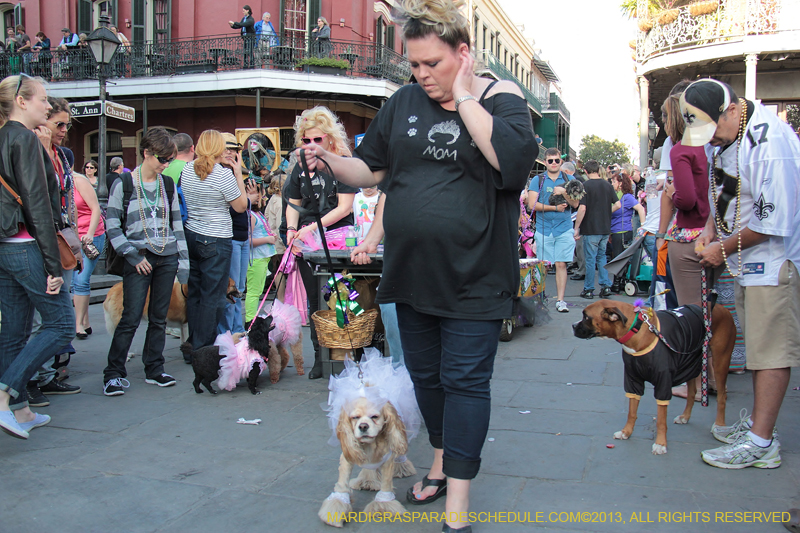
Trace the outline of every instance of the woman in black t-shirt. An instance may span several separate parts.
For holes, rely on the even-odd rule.
[[[317,168],[323,158],[340,181],[361,188],[380,184],[386,195],[384,215],[385,246],[383,275],[377,299],[378,303],[395,303],[405,359],[435,454],[429,474],[407,493],[410,504],[432,503],[446,492],[448,520],[444,531],[471,531],[469,523],[450,519],[468,511],[470,482],[478,473],[482,448],[488,429],[490,409],[490,383],[502,320],[512,315],[512,300],[519,288],[517,241],[519,198],[534,162],[536,146],[528,107],[517,84],[505,81],[497,83],[475,76],[468,24],[451,0],[402,0],[405,17],[403,32],[412,72],[417,83],[400,88],[379,111],[352,158],[340,158],[315,145],[304,152],[309,168]]]
[[[330,230],[353,225],[352,204],[357,189],[338,182],[328,174],[318,169],[310,176],[313,192],[301,178],[302,166],[298,164],[294,167],[286,184],[286,198],[289,204],[286,210],[287,232],[287,242],[296,237],[301,240],[309,233],[319,229],[313,214],[295,210],[291,205],[298,206],[305,210],[316,211],[322,198],[320,218],[325,230]],[[323,106],[317,106],[302,113],[295,123],[295,137],[296,145],[307,150],[313,147],[319,147],[326,151],[339,155],[350,155],[345,131],[343,126],[329,109]],[[307,295],[310,314],[319,308],[319,293],[310,264],[302,259],[297,262]],[[310,320],[311,338],[315,353],[315,362],[308,379],[317,379],[322,377],[322,370],[319,347],[314,323]]]

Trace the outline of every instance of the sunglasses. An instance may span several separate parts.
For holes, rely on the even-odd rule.
[[[47,121],[49,122],[54,125],[55,125],[57,129],[64,129],[68,132],[70,130],[72,126],[72,122],[59,122]]]
[[[561,163],[561,159],[548,159],[546,160],[547,164]]]
[[[97,167],[95,166],[89,165],[85,165],[84,169],[88,169],[97,170]]]
[[[21,89],[22,84],[23,80],[23,77],[27,78],[31,77],[24,73],[20,73],[18,79],[18,84],[17,84],[14,97],[16,98],[18,96]]]
[[[174,157],[167,157],[155,156],[157,160],[160,164],[167,164],[171,163],[174,159]]]
[[[327,134],[321,135],[323,136],[313,138],[303,137],[301,139],[302,144],[305,145],[311,144],[312,142],[315,144],[321,144],[323,140],[327,135]]]

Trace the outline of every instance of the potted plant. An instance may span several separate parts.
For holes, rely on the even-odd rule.
[[[331,58],[326,58],[308,57],[296,63],[296,66],[307,72],[312,73],[338,75],[344,75],[351,65],[347,60],[339,60]]]

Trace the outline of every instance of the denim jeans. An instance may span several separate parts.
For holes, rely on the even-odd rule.
[[[385,333],[393,363],[398,364],[404,364],[404,359],[401,341],[398,326],[398,322],[396,308],[396,304],[391,303],[389,304],[380,304],[381,319],[384,325]]]
[[[231,261],[232,239],[206,236],[184,229],[189,253],[190,265],[187,305],[187,315],[189,330],[189,341],[195,350],[205,346],[213,345],[217,335],[217,326],[221,321],[225,311],[225,298]]]
[[[232,250],[229,276],[233,279],[239,291],[243,293],[245,289],[247,273],[249,265],[250,247],[249,240],[242,241],[232,240],[231,243]],[[222,321],[218,325],[218,333],[222,334],[229,330],[231,333],[244,332],[242,309],[242,302],[241,298],[235,298],[235,303],[226,302],[225,310]]]
[[[595,290],[595,265],[599,273],[599,283],[601,288],[610,287],[608,272],[605,267],[607,260],[606,251],[609,235],[585,235],[580,239],[584,241],[584,252],[586,264],[586,276],[584,282],[584,290]]]
[[[488,431],[491,405],[490,382],[502,321],[497,319],[483,321],[443,318],[417,312],[410,305],[397,303],[396,308],[405,361],[413,382],[416,397],[428,431],[430,443],[434,448],[443,449],[443,466],[445,475],[458,479],[473,479],[477,474],[481,463],[480,455]]]
[[[150,294],[148,313],[148,325],[142,355],[146,378],[160,377],[164,370],[164,355],[166,318],[172,293],[172,289],[178,268],[178,253],[167,256],[160,256],[148,251],[140,257],[147,259],[153,268],[149,275],[140,275],[132,265],[125,260],[123,274],[123,313],[115,331],[108,354],[108,364],[104,371],[104,382],[117,378],[127,378],[127,372],[125,366],[127,355],[137,329],[141,321],[149,288]]]
[[[44,386],[51,382],[55,377],[57,372],[56,366],[68,366],[72,354],[77,352],[70,341],[57,352],[54,357],[46,361],[37,371],[32,377],[30,381],[35,381],[38,386]],[[31,334],[29,340],[36,336],[39,332],[42,326],[42,318],[38,310],[34,310],[32,323]],[[74,270],[62,270],[62,276],[64,283],[61,290],[67,291],[66,288],[72,286],[75,274]]]
[[[82,251],[82,260],[83,268],[81,272],[76,272],[73,277],[72,284],[72,293],[75,295],[89,296],[91,291],[90,282],[93,272],[99,259],[99,256],[93,260],[88,259],[86,255]],[[102,251],[105,243],[105,234],[93,237],[93,244],[98,250]]]
[[[2,315],[2,326],[0,330],[0,389],[8,393],[13,399],[10,404],[13,411],[27,406],[26,384],[41,365],[50,359],[68,342],[74,337],[75,317],[67,286],[63,286],[57,295],[46,294],[47,278],[41,253],[36,242],[0,243],[0,311]],[[42,314],[42,325],[38,335],[29,340],[34,308]]]

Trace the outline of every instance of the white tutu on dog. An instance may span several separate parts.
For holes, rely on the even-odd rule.
[[[217,336],[214,346],[219,347],[219,354],[225,356],[220,362],[219,377],[217,383],[220,388],[229,391],[235,389],[240,380],[247,378],[252,368],[257,364],[259,365],[259,376],[267,367],[266,362],[259,353],[249,348],[247,337],[243,337],[238,344],[234,344],[233,337],[229,331]]]
[[[400,365],[393,367],[391,358],[382,357],[378,351],[367,349],[358,366],[350,357],[344,361],[345,369],[337,376],[331,375],[329,383],[329,396],[327,405],[321,404],[328,414],[329,427],[333,431],[328,443],[333,446],[340,446],[336,431],[342,409],[349,409],[349,404],[361,397],[367,398],[377,409],[381,409],[386,402],[390,402],[397,412],[406,429],[407,438],[409,442],[418,435],[421,422],[421,417],[410,376],[405,366]],[[359,367],[363,374],[363,383],[359,376]]]

